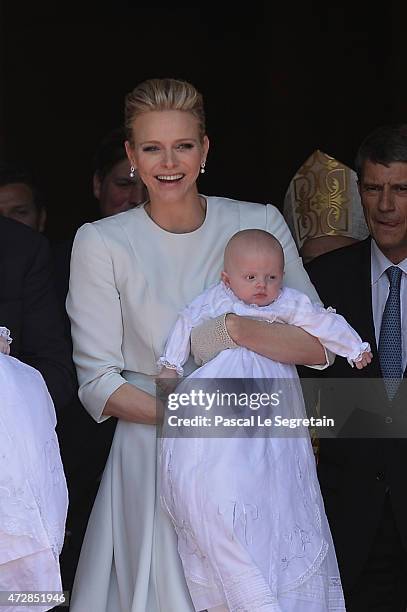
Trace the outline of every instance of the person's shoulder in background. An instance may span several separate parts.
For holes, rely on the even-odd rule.
[[[0,285],[0,323],[10,329],[13,340],[11,347],[11,354],[40,371],[44,378],[57,409],[67,406],[75,392],[75,381],[69,346],[64,336],[63,323],[54,285],[52,259],[49,240],[38,232],[23,224],[0,216],[0,263],[2,271],[2,277]]]
[[[352,271],[366,263],[366,258],[370,256],[370,236],[367,239],[324,253],[304,264],[305,268],[313,281],[321,281],[326,278],[332,280],[334,285],[336,280],[348,276]]]

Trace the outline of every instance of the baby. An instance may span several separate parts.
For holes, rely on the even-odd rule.
[[[63,543],[68,500],[68,493],[55,431],[56,419],[54,407],[42,376],[37,370],[9,356],[11,339],[9,329],[0,326],[0,439],[1,443],[0,466],[0,586],[5,591],[40,591],[49,592],[62,590],[59,562],[59,556]],[[41,612],[51,609],[63,601],[57,597],[38,604],[35,609]]]
[[[333,352],[347,358],[350,364],[360,369],[368,365],[372,358],[369,344],[363,342],[353,328],[331,308],[325,309],[318,304],[313,304],[306,295],[296,290],[283,287],[284,267],[284,254],[279,241],[272,235],[262,230],[242,230],[232,237],[225,248],[224,259],[224,269],[221,274],[221,282],[207,290],[193,301],[181,314],[173,329],[167,342],[163,356],[159,359],[158,364],[161,368],[158,379],[184,374],[182,367],[189,355],[190,330],[209,318],[213,318],[223,313],[233,313],[266,320],[292,324],[301,327],[318,338],[322,344]]]
[[[10,345],[12,341],[12,339],[10,336],[10,332],[6,327],[0,326],[0,353],[2,353],[8,355],[10,354]]]
[[[201,438],[163,437],[161,457],[163,479],[162,500],[172,519],[178,536],[178,546],[188,585],[196,610],[261,610],[265,612],[345,610],[336,559],[317,479],[312,448],[307,431],[302,437],[261,437]],[[191,330],[206,320],[229,313],[299,326],[318,338],[323,346],[360,368],[367,366],[372,358],[370,347],[341,316],[312,302],[305,294],[283,286],[284,268],[283,250],[275,237],[263,230],[243,230],[234,235],[226,245],[221,282],[207,290],[182,311],[171,333],[158,364],[162,368],[157,380],[183,375],[183,366],[189,356]],[[279,407],[282,416],[305,415],[302,393],[295,366],[274,361],[240,346],[225,350],[193,373],[185,380],[231,378],[291,381],[293,385],[286,385],[284,401]],[[307,595],[311,590],[321,594],[311,602]],[[184,383],[180,382],[176,392],[182,391]]]

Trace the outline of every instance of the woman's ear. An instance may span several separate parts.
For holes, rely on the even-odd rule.
[[[208,153],[209,147],[209,140],[206,134],[203,139],[203,146],[204,156],[205,162]]]
[[[127,139],[125,142],[125,148],[128,159],[130,163],[133,167],[136,167],[133,158],[133,153],[131,145],[129,141]]]

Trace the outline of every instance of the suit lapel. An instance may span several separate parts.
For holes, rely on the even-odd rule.
[[[373,359],[372,363],[367,370],[370,377],[380,377],[381,373],[378,355],[373,315],[372,302],[371,269],[371,240],[369,238],[360,243],[359,266],[355,260],[352,275],[353,286],[349,291],[349,298],[354,302],[349,306],[353,315],[352,320],[352,325],[358,332],[362,339],[370,343],[373,355]]]

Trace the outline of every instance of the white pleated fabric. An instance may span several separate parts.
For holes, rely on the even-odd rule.
[[[58,591],[62,589],[59,565],[59,555],[62,549],[68,501],[68,493],[60,455],[58,441],[55,433],[56,417],[54,407],[41,374],[36,370],[7,355],[0,354],[0,591]],[[45,606],[33,606],[33,610],[39,611],[51,609],[55,604]],[[21,608],[14,606],[2,608],[14,612]],[[32,608],[20,607],[25,610]]]
[[[299,428],[294,432],[275,428],[271,435],[251,425],[246,428],[224,429],[225,438],[214,437],[217,432],[212,429],[212,436],[191,438],[178,436],[168,426],[163,437],[161,459],[163,504],[173,521],[178,537],[178,547],[191,595],[196,611],[226,604],[231,612],[249,611],[276,612],[325,612],[345,609],[336,557],[317,478],[314,456],[307,429]],[[159,361],[181,372],[187,355],[191,327],[227,311],[263,319],[302,325],[309,333],[322,338],[325,346],[355,360],[368,347],[342,317],[311,302],[306,295],[285,287],[274,304],[262,307],[245,305],[221,282],[194,300],[180,315]],[[279,404],[267,411],[266,417],[304,419],[306,414],[296,367],[272,361],[243,347],[225,350],[178,385],[174,393],[192,397],[191,390],[217,393],[221,379],[239,379],[235,385],[227,385],[226,392],[238,391],[240,396],[281,394]],[[244,408],[238,414],[226,415],[250,418],[255,412]],[[214,421],[213,411],[201,412]],[[224,406],[220,406],[217,413],[222,415]],[[187,409],[181,416],[191,416]]]

